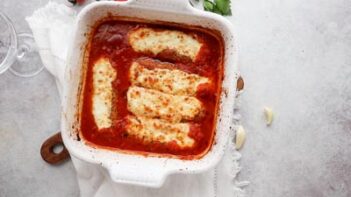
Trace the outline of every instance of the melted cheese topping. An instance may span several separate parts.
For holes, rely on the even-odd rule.
[[[202,45],[200,42],[193,37],[182,32],[173,30],[157,30],[150,28],[139,28],[129,33],[129,42],[133,49],[138,52],[150,52],[156,55],[166,50],[170,50],[174,51],[181,56],[185,56],[189,58],[193,61],[195,61],[197,55]]]
[[[99,129],[103,128],[107,128],[111,126],[111,119],[110,117],[112,105],[112,99],[113,93],[112,86],[111,82],[116,78],[117,73],[112,67],[108,59],[106,58],[101,58],[94,64],[93,69],[93,88],[92,107],[92,111],[96,124]]]
[[[137,61],[132,64],[130,71],[130,80],[133,85],[140,86],[161,91],[165,93],[168,93],[176,95],[187,95],[194,96],[198,89],[199,85],[204,84],[209,84],[209,79],[195,74],[190,74],[180,70],[174,69],[174,70],[158,68],[150,69],[146,68]],[[158,61],[153,61],[157,68],[157,64],[162,64]]]
[[[160,118],[175,123],[179,122],[182,120],[192,120],[199,116],[203,110],[201,102],[197,98],[188,96],[181,96],[166,94],[159,91],[148,89],[143,88],[135,86],[131,86],[128,90],[127,94],[128,106],[128,110],[137,116],[142,116],[152,118]]]
[[[188,136],[190,129],[190,123],[175,123],[175,124],[167,122],[163,120],[157,119],[151,119],[139,117],[132,116],[128,116],[128,122],[126,130],[129,134],[141,139],[145,142],[148,143],[156,141],[161,143],[176,142],[181,148],[193,146],[194,140]]]

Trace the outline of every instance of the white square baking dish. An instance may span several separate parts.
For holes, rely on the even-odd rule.
[[[82,10],[78,15],[74,31],[73,41],[70,46],[64,82],[63,105],[62,121],[61,130],[64,143],[71,154],[84,161],[101,165],[107,170],[110,176],[115,182],[139,185],[153,187],[161,187],[167,175],[175,173],[199,173],[213,168],[222,158],[231,130],[234,102],[236,87],[236,81],[238,77],[237,54],[234,39],[234,33],[232,24],[223,17],[212,13],[201,11],[192,7],[187,0],[133,0],[126,2],[96,2],[89,5]],[[116,151],[94,148],[86,144],[77,134],[79,131],[79,115],[81,107],[80,96],[82,84],[84,65],[85,50],[88,39],[87,34],[91,33],[91,28],[100,20],[108,16],[125,17],[137,18],[154,21],[168,22],[203,27],[219,31],[224,41],[224,79],[222,83],[222,89],[218,116],[216,130],[212,147],[204,156],[199,159],[191,160],[183,160],[175,158],[151,157],[147,157],[135,154],[127,154]]]

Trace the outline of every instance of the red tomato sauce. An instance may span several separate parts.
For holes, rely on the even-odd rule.
[[[101,148],[105,148],[130,152],[135,152],[148,155],[174,156],[186,159],[192,159],[207,152],[210,148],[213,142],[215,131],[218,101],[220,96],[223,71],[223,42],[220,37],[203,30],[160,24],[153,24],[125,21],[112,20],[103,22],[95,28],[91,36],[89,56],[87,66],[85,85],[83,92],[83,105],[80,120],[81,124],[80,133],[81,137],[91,144]],[[165,143],[155,142],[149,143],[145,143],[139,139],[129,135],[125,130],[126,120],[126,116],[131,114],[127,109],[127,100],[126,93],[131,84],[128,75],[129,69],[133,61],[142,57],[149,57],[175,64],[177,69],[207,77],[213,81],[213,87],[209,88],[200,86],[196,97],[202,102],[205,109],[205,115],[198,119],[194,120],[190,130],[189,136],[195,140],[195,145],[190,148],[180,148],[175,142]],[[199,54],[194,62],[160,56],[147,55],[135,52],[128,43],[128,32],[133,29],[139,27],[149,27],[161,29],[176,30],[181,31],[188,34],[195,35],[202,44]],[[117,76],[112,85],[114,90],[114,94],[112,112],[111,116],[112,120],[112,125],[110,128],[99,130],[96,125],[92,112],[92,68],[95,62],[102,57],[108,57],[113,67],[117,72]]]

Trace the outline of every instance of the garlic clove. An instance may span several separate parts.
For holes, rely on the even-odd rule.
[[[246,133],[244,129],[240,124],[237,128],[236,133],[236,135],[235,146],[238,151],[243,145],[245,141],[246,137]]]
[[[264,107],[264,114],[266,122],[266,125],[269,126],[272,124],[273,120],[273,113],[272,109],[268,107]]]

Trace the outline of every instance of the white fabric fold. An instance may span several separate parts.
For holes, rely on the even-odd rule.
[[[237,183],[236,176],[240,169],[237,162],[240,158],[240,154],[235,149],[232,140],[234,136],[234,131],[232,131],[228,144],[226,152],[221,162],[216,168],[204,173],[192,175],[186,175],[182,174],[170,175],[163,186],[157,189],[116,183],[111,180],[106,170],[100,166],[85,162],[73,157],[72,160],[77,173],[77,178],[80,189],[80,195],[83,197],[110,197],[114,196],[131,197],[207,197],[239,197],[244,196],[244,191],[239,187],[247,185],[246,182]],[[33,33],[36,42],[38,46],[40,55],[43,63],[49,72],[55,76],[60,96],[62,91],[62,83],[64,79],[64,72],[68,47],[71,37],[71,33],[76,15],[76,11],[62,4],[58,4],[50,1],[46,6],[35,11],[32,16],[26,18]]]
[[[62,87],[62,83],[64,79],[64,72],[67,54],[68,46],[70,42],[73,27],[76,14],[76,11],[64,5],[53,2],[49,2],[45,7],[41,8],[34,12],[32,16],[26,18],[27,21],[31,29],[41,57],[43,63],[45,67],[51,74],[55,76],[59,92],[61,97]]]

